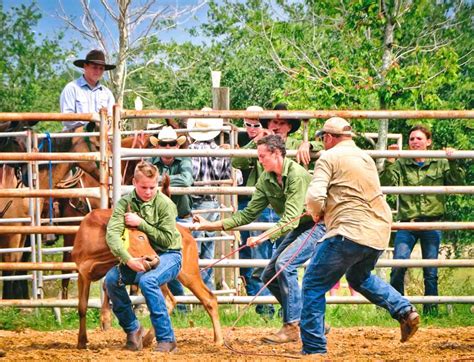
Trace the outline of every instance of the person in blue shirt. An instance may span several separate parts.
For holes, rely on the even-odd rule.
[[[116,65],[106,63],[105,54],[100,50],[92,50],[87,54],[85,59],[74,60],[73,64],[78,67],[84,69],[83,75],[79,78],[67,84],[63,90],[60,97],[60,108],[62,113],[98,113],[102,108],[106,108],[109,116],[112,116],[112,110],[115,100],[111,91],[100,82],[105,71],[115,69]],[[63,121],[64,131],[72,131],[77,128],[85,125],[87,121]]]

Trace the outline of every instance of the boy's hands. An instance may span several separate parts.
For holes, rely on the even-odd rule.
[[[131,269],[136,272],[145,272],[148,270],[145,268],[144,261],[144,257],[140,258],[132,258],[127,261],[126,265]]]
[[[135,213],[131,212],[128,212],[124,214],[124,217],[126,226],[133,227],[138,227],[141,223],[143,220],[142,218]]]

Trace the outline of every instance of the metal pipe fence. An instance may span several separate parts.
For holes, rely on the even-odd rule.
[[[447,267],[452,268],[456,267],[467,268],[474,268],[474,259],[379,259],[376,264],[376,268],[398,267],[416,268],[433,267]],[[25,270],[29,271],[34,270],[49,271],[72,271],[77,270],[76,264],[72,262],[48,262],[34,263],[30,262],[12,263],[0,262],[0,270]],[[269,260],[265,259],[225,259],[214,265],[215,268],[240,267],[246,268],[251,267],[265,267]],[[198,263],[200,267],[205,267],[215,263],[220,259],[199,259]],[[303,264],[303,267],[307,267],[309,260]]]
[[[190,117],[203,118],[207,117],[218,118],[274,118],[297,119],[328,118],[332,116],[340,116],[346,118],[365,118],[369,119],[390,118],[432,118],[436,119],[453,118],[474,119],[474,111],[270,111],[258,112],[236,111],[144,111],[122,110],[116,106],[114,112],[112,132],[104,132],[101,125],[101,152],[90,154],[76,154],[52,153],[46,154],[30,153],[26,155],[0,153],[0,160],[9,161],[18,160],[27,162],[30,166],[32,161],[49,160],[76,161],[80,159],[100,162],[100,168],[107,168],[107,158],[105,152],[107,136],[113,134],[113,152],[112,163],[113,175],[120,175],[120,160],[141,157],[171,156],[257,157],[256,150],[213,150],[209,152],[204,150],[160,150],[128,149],[120,147],[120,135],[131,132],[120,132],[120,123],[122,118],[186,118]],[[474,186],[451,186],[447,187],[383,187],[384,194],[398,194],[402,193],[413,194],[470,194],[474,193]],[[102,123],[105,119],[96,114],[67,115],[58,113],[54,114],[39,114],[0,113],[0,121],[15,120],[47,120],[58,121],[84,119]],[[404,266],[413,267],[425,266],[472,267],[473,263],[469,260],[385,260],[381,259],[376,267]],[[459,229],[474,230],[474,222],[432,222],[430,223],[393,223],[392,230],[406,229],[411,230],[431,230],[435,229],[448,230]],[[211,187],[170,188],[173,194],[192,194],[251,195],[254,188],[238,187]],[[24,218],[23,222],[32,222],[20,233],[51,233],[72,234],[77,231],[78,226],[40,226],[41,222],[50,221],[33,214],[30,218]],[[430,158],[448,158],[445,151],[379,151],[366,151],[374,158],[386,158],[390,157],[403,158],[425,157]],[[16,196],[16,191],[4,191],[0,190],[0,197],[37,197],[45,196],[70,197],[67,190],[29,190],[21,196]],[[224,261],[214,267],[227,268],[265,266],[268,261],[262,260],[243,260],[233,259]],[[36,269],[39,264],[35,263],[29,270],[36,272],[47,270],[74,270],[75,266],[68,266],[63,263],[40,263],[47,269]],[[105,198],[107,181],[105,173],[101,173],[101,189],[87,190],[89,197]],[[234,230],[267,230],[272,224],[253,223]],[[474,151],[455,151],[449,158],[456,159],[464,158],[474,159]],[[220,303],[242,304],[246,297],[220,297]],[[122,188],[116,182],[114,177],[113,200],[119,200]],[[0,234],[18,232],[18,227],[0,226]],[[444,298],[457,298],[460,303],[474,297],[436,297],[440,303],[447,303]],[[197,299],[190,297],[177,297],[178,302],[191,303],[198,303]],[[227,132],[235,132],[235,127],[224,126],[218,129]],[[208,266],[214,260],[199,260],[200,266]],[[39,249],[39,260],[41,260],[41,239],[37,242],[33,242]],[[219,239],[225,241],[235,240],[233,236],[224,236]],[[53,275],[42,278],[39,282],[59,277]],[[288,151],[288,157],[295,157],[297,151]],[[349,300],[358,304],[367,302],[355,300],[351,296]],[[317,158],[321,153],[313,151],[312,158]],[[221,208],[221,210],[232,211],[236,208]],[[74,273],[59,278],[75,277]],[[39,278],[28,276],[34,282]],[[144,133],[157,133],[155,129]],[[57,137],[68,137],[63,134],[57,134]],[[5,267],[4,263],[0,263],[0,270]],[[256,303],[268,303],[265,301],[256,300]],[[185,133],[189,129],[176,130]],[[54,248],[56,252],[66,248]],[[33,301],[39,305],[44,301]],[[307,140],[307,127],[304,136]],[[338,303],[336,298],[333,303]]]
[[[52,308],[56,307],[65,308],[78,308],[78,299],[61,300],[55,299],[43,299],[41,300],[0,300],[0,307],[37,308]],[[474,304],[474,297],[470,296],[441,296],[437,297],[427,296],[405,296],[412,304]],[[217,295],[217,300],[218,304],[226,304],[245,305],[253,301],[253,304],[278,304],[276,298],[269,296],[259,296],[255,298],[247,296],[223,296]],[[373,303],[360,296],[336,297],[330,296],[326,298],[326,304],[369,304]],[[200,302],[195,296],[175,296],[177,303],[184,304],[200,304]],[[94,299],[90,298],[88,301],[88,308],[95,308],[100,309],[102,304],[100,299]],[[146,304],[143,296],[130,296],[133,305]]]
[[[41,218],[39,197],[71,198],[76,197],[100,198],[102,207],[107,207],[108,203],[107,191],[106,160],[107,162],[106,147],[107,134],[106,125],[106,116],[104,112],[100,114],[72,114],[0,113],[0,121],[19,120],[24,121],[49,120],[56,121],[79,120],[93,121],[100,123],[100,132],[96,134],[100,137],[100,148],[99,152],[77,153],[41,153],[32,151],[38,149],[38,140],[48,136],[33,134],[31,130],[19,132],[0,134],[0,137],[25,137],[27,152],[23,153],[16,152],[0,153],[0,159],[7,163],[19,163],[26,162],[28,169],[28,188],[16,189],[0,189],[0,198],[28,198],[29,206],[29,217],[6,219],[1,220],[1,234],[30,234],[31,247],[23,248],[4,248],[0,252],[4,253],[23,252],[27,251],[31,252],[32,262],[41,262],[43,253],[41,233],[55,232],[60,233],[75,233],[78,229],[73,230],[63,227],[40,226],[45,220]],[[51,163],[85,161],[99,162],[100,188],[88,188],[81,190],[59,190],[39,189],[38,164]],[[33,298],[41,297],[43,281],[59,277],[57,276],[48,276],[45,280],[42,276],[42,271],[35,270],[32,275],[26,275],[14,276],[8,279],[1,277],[0,280],[32,280]],[[64,133],[57,134],[57,138],[69,138],[81,136],[87,136],[91,134]],[[29,223],[23,226],[3,225],[14,222]]]

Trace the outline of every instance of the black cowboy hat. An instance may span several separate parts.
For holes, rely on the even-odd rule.
[[[301,124],[301,120],[299,119],[284,119],[287,121],[291,124],[291,129],[288,133],[290,134],[296,132],[299,128]],[[273,109],[274,110],[288,110],[287,104],[285,103],[277,103]],[[271,119],[261,119],[261,123],[264,128],[268,128],[268,124],[270,120]]]
[[[110,64],[106,64],[105,57],[104,53],[100,50],[95,49],[91,51],[86,55],[86,59],[79,59],[74,61],[73,64],[78,67],[83,68],[84,68],[84,64],[92,63],[105,66],[105,70],[111,70],[116,68],[116,65]]]

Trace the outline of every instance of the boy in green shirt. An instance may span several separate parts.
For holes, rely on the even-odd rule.
[[[181,236],[176,227],[177,210],[173,202],[159,191],[157,181],[159,175],[157,167],[147,162],[140,162],[135,169],[133,183],[135,187],[134,191],[120,199],[115,208],[107,227],[106,241],[114,255],[122,262],[110,270],[105,277],[105,285],[112,304],[112,308],[127,336],[126,349],[135,351],[143,349],[142,340],[145,331],[140,325],[133,311],[131,301],[124,286],[131,284],[138,284],[146,301],[157,342],[156,352],[173,352],[177,350],[176,341],[162,292],[160,286],[176,278],[180,271],[182,259],[181,250]],[[156,268],[146,272],[142,258],[133,258],[128,252],[122,240],[122,236],[126,227],[136,228],[147,234],[151,245],[160,257],[160,263]]]

